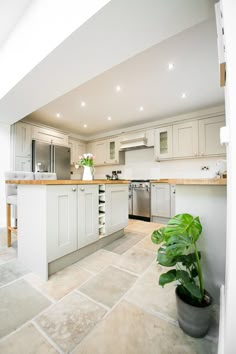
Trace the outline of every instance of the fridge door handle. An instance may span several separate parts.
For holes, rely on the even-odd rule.
[[[55,148],[53,145],[53,172],[55,173],[56,172],[55,169],[55,160],[56,162],[55,157]]]

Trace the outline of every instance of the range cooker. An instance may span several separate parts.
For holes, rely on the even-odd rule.
[[[134,219],[138,219],[148,221],[150,221],[151,214],[150,199],[150,190],[151,192],[150,184],[150,180],[132,180],[130,184],[129,185],[129,217]]]

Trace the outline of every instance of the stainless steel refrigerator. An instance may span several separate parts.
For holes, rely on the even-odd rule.
[[[57,179],[63,180],[70,179],[70,148],[65,146],[53,145],[33,140],[32,143],[32,172],[55,172],[57,175]]]

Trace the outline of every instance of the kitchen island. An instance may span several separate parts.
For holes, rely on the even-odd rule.
[[[95,180],[91,181],[71,180],[12,180],[5,183],[18,184],[18,259],[31,271],[39,275],[42,279],[47,280],[49,275],[75,262],[124,235],[124,229],[128,224],[128,181],[117,181]]]

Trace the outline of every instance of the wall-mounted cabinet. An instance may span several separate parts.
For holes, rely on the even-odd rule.
[[[86,144],[78,140],[73,139],[69,138],[69,146],[71,149],[71,165],[73,165],[77,162],[78,162],[80,156],[84,154],[86,151]]]
[[[225,121],[224,116],[220,116],[216,117],[199,120],[199,152],[200,156],[221,155],[226,153],[225,145],[221,145],[220,142],[220,128],[224,126],[225,125]]]
[[[155,142],[154,149],[155,155],[157,160],[172,158],[173,154],[172,149],[172,126],[169,126],[161,128],[155,129]]]
[[[68,135],[61,132],[55,130],[42,127],[34,126],[33,129],[32,133],[32,137],[33,139],[43,141],[48,143],[57,145],[68,146]]]
[[[156,161],[167,159],[184,158],[191,158],[209,156],[220,156],[225,154],[225,147],[220,145],[220,128],[225,125],[224,116],[213,117],[175,124],[165,127],[155,129],[155,144],[154,148],[155,154]]]
[[[114,139],[110,139],[102,140],[90,143],[87,146],[87,150],[88,148],[89,152],[93,153],[95,157],[94,162],[95,166],[110,165],[120,164],[124,164],[124,152],[120,151],[119,150],[119,138],[112,138]]]
[[[198,122],[196,121],[189,121],[191,122],[186,122],[178,124],[173,125],[173,157],[193,157],[198,156]]]

